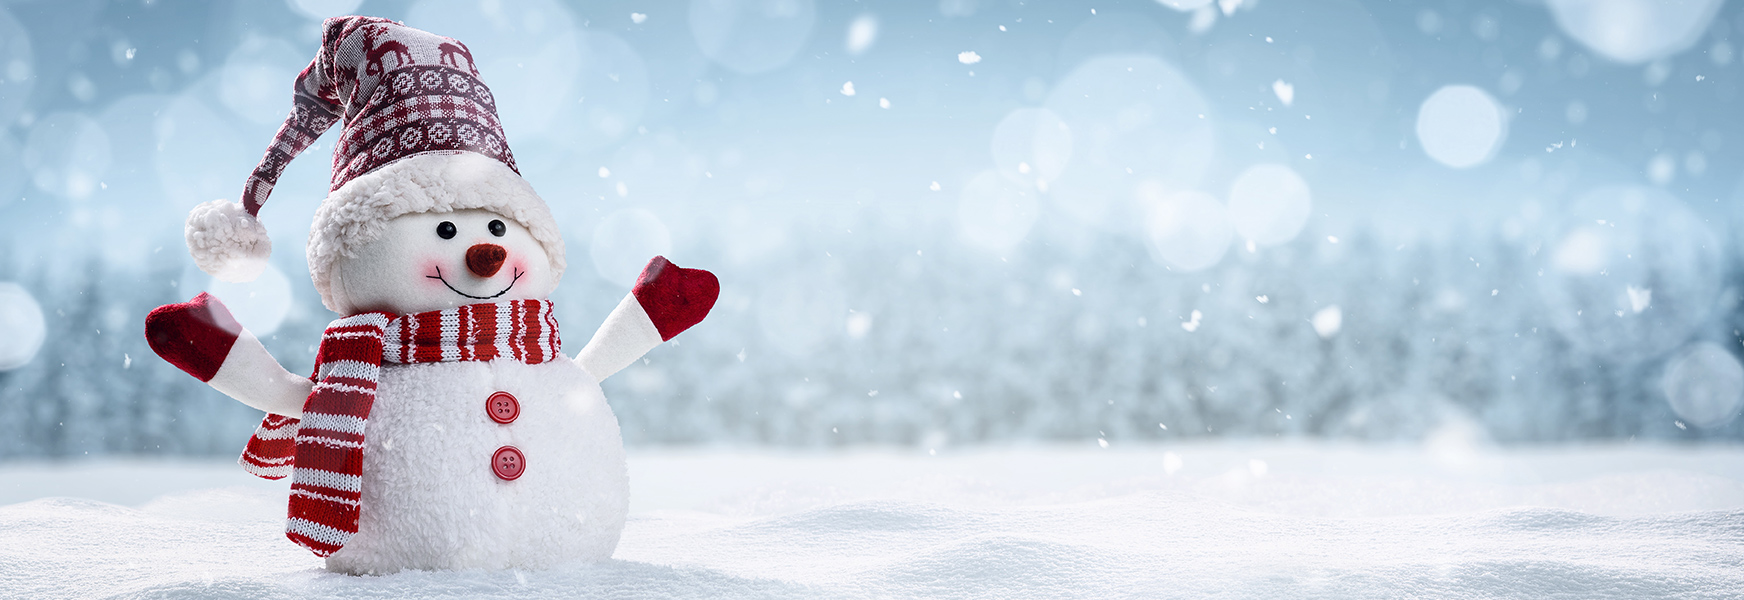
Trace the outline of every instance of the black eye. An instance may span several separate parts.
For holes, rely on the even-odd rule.
[[[493,220],[488,223],[488,228],[491,234],[497,237],[503,237],[506,233],[506,225],[500,220]]]
[[[457,234],[457,228],[452,222],[444,221],[437,226],[436,231],[438,236],[444,239],[453,239]]]

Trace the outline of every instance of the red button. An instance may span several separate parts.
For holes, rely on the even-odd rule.
[[[492,469],[496,476],[504,480],[514,480],[521,476],[526,466],[524,456],[518,449],[512,446],[503,446],[494,453],[492,460]]]
[[[491,395],[487,400],[487,413],[492,420],[500,424],[508,424],[519,418],[520,408],[517,399],[512,395],[506,392],[499,391]]]

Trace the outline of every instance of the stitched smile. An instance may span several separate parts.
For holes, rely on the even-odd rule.
[[[452,291],[467,298],[476,299],[493,299],[506,294],[525,273],[515,270],[513,277],[509,285],[497,293],[489,296],[477,296],[465,293],[455,288],[442,277],[439,265],[436,269],[437,274],[432,276],[425,277],[440,280]]]

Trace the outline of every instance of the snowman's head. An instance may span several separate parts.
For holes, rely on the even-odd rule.
[[[565,266],[562,237],[548,208],[527,183],[503,163],[470,153],[413,156],[352,180],[330,195],[316,214],[308,250],[311,274],[326,306],[342,315],[370,311],[411,314],[474,304],[546,297],[556,288]]]
[[[349,16],[324,20],[317,56],[296,80],[294,106],[256,169],[251,172],[236,203],[220,200],[200,204],[191,211],[184,232],[192,258],[202,270],[226,281],[250,281],[265,269],[273,245],[258,214],[289,163],[332,125],[343,123],[333,150],[332,188],[316,212],[307,247],[308,268],[315,288],[328,308],[345,315],[371,310],[411,313],[472,303],[543,297],[554,288],[565,269],[563,239],[548,206],[521,177],[497,114],[495,97],[481,78],[471,52],[459,41],[375,17]],[[360,46],[382,51],[358,52]],[[452,226],[453,237],[442,236]]]
[[[508,217],[484,209],[465,209],[451,212],[407,214],[391,219],[380,236],[335,262],[332,273],[331,293],[351,312],[373,311],[406,314],[446,309],[464,305],[511,300],[546,298],[555,287],[556,280],[547,251],[522,225]]]

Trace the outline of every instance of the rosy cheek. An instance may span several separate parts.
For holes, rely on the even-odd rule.
[[[516,273],[528,273],[527,263],[525,258],[517,258],[510,261],[510,265],[513,270],[509,273],[512,275]]]
[[[441,287],[445,285],[437,277],[439,273],[444,276],[448,274],[441,259],[433,256],[422,258],[417,264],[419,265],[417,275],[420,282],[427,286]]]

